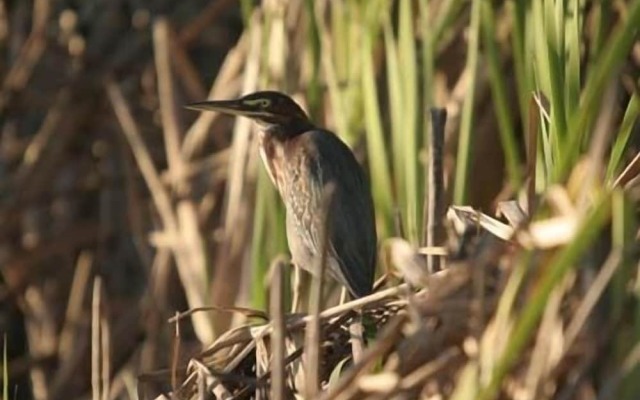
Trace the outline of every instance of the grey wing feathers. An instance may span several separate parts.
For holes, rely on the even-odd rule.
[[[376,237],[374,211],[369,187],[361,167],[348,147],[331,132],[313,131],[304,134],[308,136],[308,159],[309,183],[314,186],[314,209],[319,210],[321,206],[322,188],[331,181],[336,185],[330,214],[329,252],[331,256],[338,265],[339,271],[333,271],[337,278],[345,284],[354,296],[361,297],[371,292],[375,270],[376,254]],[[318,233],[321,229],[312,229],[311,238],[317,250],[319,245]]]

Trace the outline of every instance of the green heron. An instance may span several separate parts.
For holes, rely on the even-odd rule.
[[[200,102],[188,105],[190,109],[220,112],[250,118],[262,127],[260,138],[260,154],[269,176],[278,190],[286,208],[286,231],[293,264],[313,273],[314,258],[322,251],[320,241],[322,202],[324,188],[332,182],[334,187],[329,215],[329,226],[326,263],[330,275],[347,288],[353,297],[361,297],[371,293],[375,271],[377,238],[374,217],[374,211],[370,188],[363,171],[349,147],[330,131],[316,127],[299,105],[286,95],[275,91],[261,91],[233,100]]]

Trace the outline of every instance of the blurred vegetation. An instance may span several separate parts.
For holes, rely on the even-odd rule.
[[[335,359],[326,385],[332,396],[363,393],[367,376],[396,380],[372,394],[384,396],[401,390],[410,397],[437,393],[450,398],[601,398],[634,399],[640,394],[639,232],[640,200],[640,1],[539,0],[481,1],[442,0],[181,0],[0,1],[0,222],[0,331],[6,338],[3,347],[3,397],[44,399],[75,398],[91,392],[103,398],[151,398],[182,385],[191,357],[207,365],[200,351],[234,327],[256,324],[257,310],[268,310],[270,264],[286,251],[283,205],[260,164],[254,130],[249,121],[183,111],[182,104],[209,98],[223,99],[270,87],[290,94],[307,109],[315,122],[338,133],[370,173],[381,249],[379,275],[389,274],[384,285],[393,289],[402,279],[402,266],[388,261],[387,238],[401,237],[422,255],[427,241],[428,149],[432,134],[431,107],[447,109],[444,161],[447,204],[470,206],[493,217],[504,200],[516,200],[525,218],[508,241],[487,245],[483,235],[465,256],[453,258],[457,232],[440,245],[451,253],[446,267],[493,268],[498,282],[479,306],[475,289],[464,291],[469,313],[453,314],[461,326],[450,339],[408,370],[397,366],[403,347],[429,335],[431,313],[448,315],[443,302],[430,312],[429,286],[409,302],[405,292],[393,293],[403,307],[390,309],[402,319],[370,344],[398,343],[378,355],[351,384],[339,377],[358,364],[347,353]],[[175,312],[210,306],[217,309],[192,313],[175,326],[166,322]],[[406,378],[445,356],[436,373]],[[469,287],[484,286],[471,271]]]

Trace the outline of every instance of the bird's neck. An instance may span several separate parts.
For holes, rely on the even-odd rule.
[[[286,141],[315,128],[313,124],[309,121],[298,120],[287,124],[270,125],[264,129],[265,134],[274,139],[281,141]]]

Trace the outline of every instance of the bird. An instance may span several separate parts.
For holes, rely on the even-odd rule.
[[[211,111],[249,118],[260,127],[259,140],[260,156],[270,179],[278,191],[286,209],[286,233],[292,264],[315,275],[314,260],[320,256],[324,220],[320,216],[323,212],[323,194],[328,186],[332,186],[332,194],[327,213],[326,252],[326,263],[328,274],[345,287],[353,298],[360,298],[372,292],[377,256],[377,237],[373,202],[370,185],[362,167],[349,147],[333,132],[316,126],[301,107],[290,97],[278,91],[258,91],[233,100],[213,100],[187,104],[186,108],[201,111]]]

